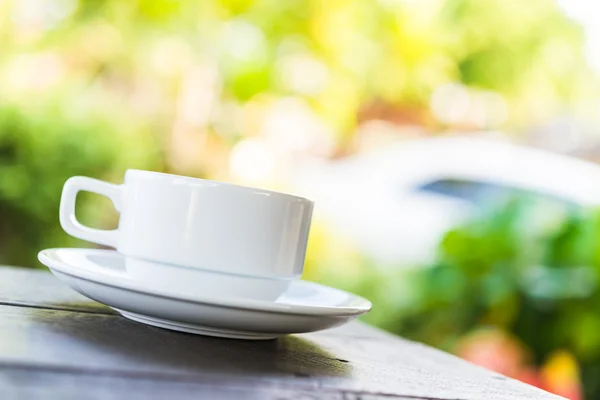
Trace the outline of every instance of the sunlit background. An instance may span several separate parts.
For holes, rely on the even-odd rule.
[[[47,247],[90,245],[68,237],[59,227],[57,213],[62,184],[72,175],[85,175],[120,183],[126,168],[150,169],[250,185],[304,195],[317,201],[304,277],[362,294],[375,303],[366,321],[403,336],[444,349],[476,363],[572,399],[600,399],[600,170],[593,163],[600,161],[600,25],[595,20],[600,9],[593,1],[510,0],[202,1],[154,1],[0,0],[0,263],[37,267],[36,252]],[[108,200],[83,195],[77,210],[85,222],[100,227],[115,227],[118,216]]]

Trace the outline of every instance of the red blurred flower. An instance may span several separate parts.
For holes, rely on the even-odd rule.
[[[458,344],[456,354],[462,358],[475,364],[507,376],[516,378],[521,372],[526,364],[529,357],[525,346],[505,332],[497,329],[489,329],[481,330],[465,336]]]
[[[524,344],[507,332],[497,329],[490,328],[467,335],[459,342],[456,348],[456,354],[462,358],[475,364],[542,389],[573,400],[583,400],[583,395],[579,375],[578,363],[570,352],[560,350],[551,354],[542,367],[538,370],[530,364],[529,352]]]

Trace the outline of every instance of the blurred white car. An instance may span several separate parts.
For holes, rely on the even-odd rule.
[[[304,168],[296,183],[302,193],[315,200],[315,218],[322,220],[354,243],[359,249],[377,260],[380,265],[411,265],[430,261],[443,233],[468,218],[485,197],[509,191],[524,191],[557,198],[569,202],[587,206],[600,204],[600,168],[595,164],[542,150],[524,147],[502,142],[470,138],[436,138],[403,143],[375,152]]]

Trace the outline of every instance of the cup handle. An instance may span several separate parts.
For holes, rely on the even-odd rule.
[[[77,195],[79,191],[86,191],[99,194],[108,197],[113,203],[118,212],[120,211],[121,195],[122,186],[108,183],[100,180],[79,176],[68,178],[63,188],[61,199],[59,216],[62,228],[71,236],[91,242],[116,248],[117,247],[118,229],[112,230],[106,230],[91,228],[80,223],[77,219],[75,213],[75,204]]]

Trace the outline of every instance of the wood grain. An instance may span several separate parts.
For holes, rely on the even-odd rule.
[[[45,270],[37,270],[14,267],[0,266],[0,304],[6,304],[80,311],[84,311],[98,313],[117,314],[105,305],[90,300],[71,289]]]
[[[264,387],[256,385],[250,391],[248,386],[235,386],[220,382],[201,382],[152,379],[141,377],[96,375],[17,368],[0,368],[0,395],[3,400],[39,399],[50,400],[79,400],[84,399],[107,400],[167,400],[212,400],[217,399],[230,400],[380,400],[390,399],[389,397],[321,390],[317,391],[294,388],[279,388],[275,386]],[[410,398],[395,397],[400,400],[411,400]]]
[[[213,382],[220,379],[224,384],[251,388],[271,386],[307,390],[316,388],[337,392],[438,399],[551,399],[555,397],[523,384],[475,367],[446,354],[415,343],[399,340],[392,341],[332,335],[302,335],[286,337],[276,341],[254,342],[212,338],[174,332],[147,326],[109,315],[20,307],[2,306],[0,310],[0,365],[31,366],[52,371],[76,371],[83,374],[99,374],[120,377],[144,377],[148,379]]]
[[[558,397],[467,363],[452,356],[417,343],[407,341],[356,322],[332,330],[310,334],[290,336],[268,342],[254,342],[212,338],[170,331],[135,323],[121,317],[104,307],[79,295],[45,272],[0,268],[0,399],[22,398],[77,399],[81,398],[116,399],[127,393],[127,398],[288,399],[335,399],[348,400],[390,398],[404,399],[463,400],[554,399]]]

